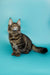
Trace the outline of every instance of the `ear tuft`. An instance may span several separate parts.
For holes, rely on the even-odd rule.
[[[8,25],[12,25],[13,22],[11,18],[9,18],[9,22]]]
[[[20,26],[21,23],[20,18],[17,22],[18,25]]]

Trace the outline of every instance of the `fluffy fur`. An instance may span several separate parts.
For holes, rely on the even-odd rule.
[[[19,56],[20,56],[21,53],[25,53],[26,54],[30,52],[32,50],[33,50],[40,53],[46,53],[48,51],[47,48],[40,47],[36,47],[32,42],[29,37],[22,33],[21,32],[21,25],[20,27],[21,24],[20,19],[16,22],[18,23],[14,23],[10,17],[9,21],[8,26],[9,40],[12,47],[13,51],[12,55]]]

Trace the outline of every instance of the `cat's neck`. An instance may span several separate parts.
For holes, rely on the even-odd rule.
[[[13,34],[14,33],[9,33],[10,35],[14,36],[17,35],[15,36],[20,35],[21,35],[21,33],[17,33]]]

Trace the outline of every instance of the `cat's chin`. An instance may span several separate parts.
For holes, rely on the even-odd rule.
[[[12,34],[20,34],[22,32],[19,31],[17,32],[12,32]]]
[[[13,35],[17,35],[21,33],[12,33]]]

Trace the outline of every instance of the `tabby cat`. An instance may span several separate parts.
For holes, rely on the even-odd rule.
[[[19,56],[20,56],[21,53],[25,53],[26,54],[30,52],[32,50],[33,50],[40,53],[46,53],[48,51],[47,48],[40,47],[36,47],[33,43],[32,45],[32,41],[29,39],[30,38],[25,35],[26,34],[21,33],[21,25],[20,27],[21,24],[20,19],[15,23],[13,22],[11,18],[10,17],[8,26],[9,40],[12,47],[13,51],[12,55]]]

